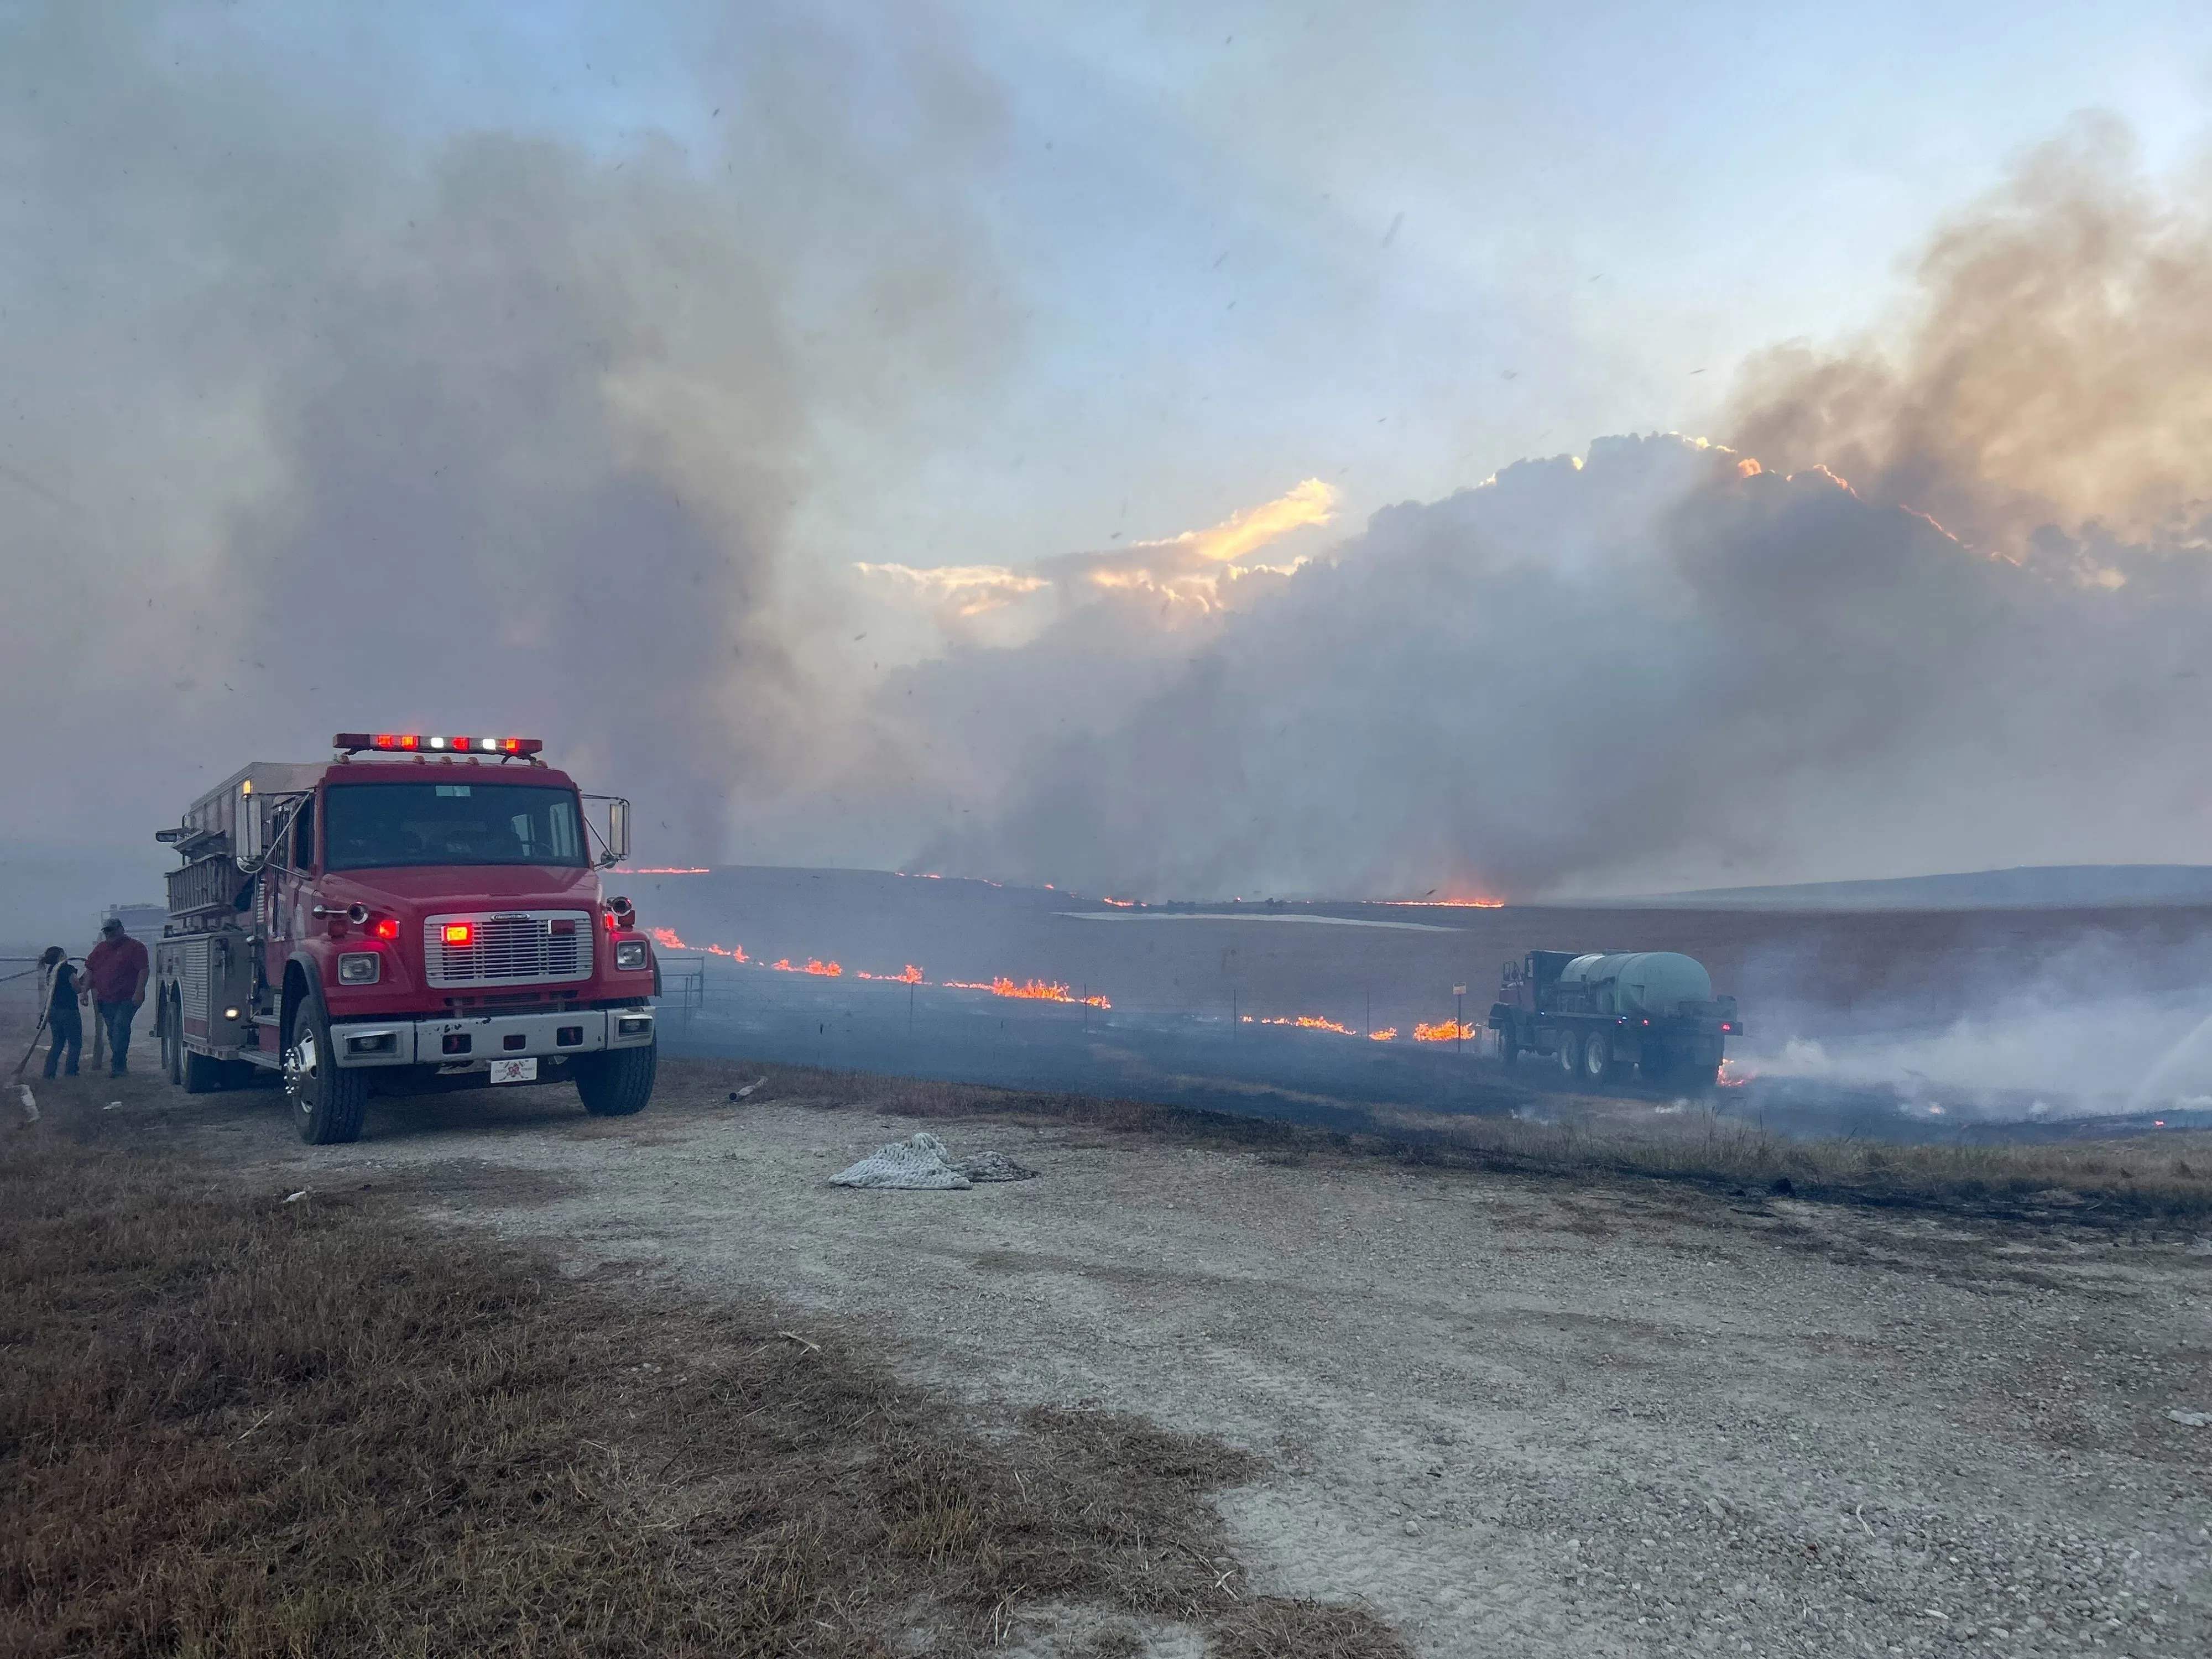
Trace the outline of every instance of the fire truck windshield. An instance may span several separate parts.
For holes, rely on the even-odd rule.
[[[332,785],[325,791],[325,868],[335,870],[437,865],[526,865],[580,867],[589,862],[575,795],[562,787],[466,780],[452,781],[400,781]]]

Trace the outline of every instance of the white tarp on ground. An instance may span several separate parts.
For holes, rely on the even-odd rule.
[[[944,1143],[928,1132],[919,1132],[908,1141],[892,1143],[830,1178],[831,1184],[864,1188],[930,1189],[966,1189],[975,1182],[1028,1179],[1036,1174],[994,1151],[985,1151],[963,1160],[952,1160]]]

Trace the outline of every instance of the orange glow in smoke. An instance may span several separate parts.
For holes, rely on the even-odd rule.
[[[1730,1058],[1724,1058],[1721,1062],[1717,1080],[1718,1086],[1734,1088],[1742,1087],[1750,1081],[1754,1073],[1741,1069],[1741,1062]]]
[[[706,866],[615,866],[611,873],[626,875],[646,874],[661,875],[711,873],[710,868]]]
[[[1020,984],[1002,975],[988,982],[942,981],[946,988],[989,991],[994,995],[1007,998],[1041,1000],[1110,1009],[1112,1004],[1104,995],[1076,996],[1066,984],[1031,979]]]
[[[1101,902],[1107,905],[1117,908],[1137,908],[1140,902],[1122,900],[1111,897],[1103,897]]]
[[[1395,1041],[1399,1035],[1398,1029],[1394,1027],[1388,1027],[1370,1031],[1368,1035],[1370,1041],[1385,1042]]]
[[[1475,1039],[1478,1028],[1471,1024],[1454,1021],[1432,1024],[1417,1023],[1414,1033],[1416,1042],[1436,1042],[1470,1040]]]

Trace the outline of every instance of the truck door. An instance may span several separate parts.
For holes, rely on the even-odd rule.
[[[304,937],[313,922],[307,912],[313,901],[311,890],[314,854],[314,796],[311,793],[301,799],[291,816],[289,829],[276,842],[262,878],[264,929],[264,970],[266,985],[279,991],[297,940]]]

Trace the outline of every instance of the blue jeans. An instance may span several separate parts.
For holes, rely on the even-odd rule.
[[[112,1076],[125,1073],[131,1026],[138,1006],[134,1002],[98,1004],[98,1012],[106,1035]]]
[[[83,1038],[82,1024],[77,1004],[72,1000],[53,1005],[49,1010],[48,1026],[50,1046],[43,1075],[49,1079],[54,1079],[66,1048],[65,1075],[77,1076]]]

